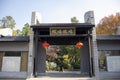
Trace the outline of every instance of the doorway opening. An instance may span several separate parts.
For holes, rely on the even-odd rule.
[[[74,45],[58,45],[60,46],[56,45],[52,45],[51,47],[50,45],[50,49],[49,47],[46,54],[46,72],[57,72],[72,71],[80,71],[80,49],[76,48],[76,46]]]

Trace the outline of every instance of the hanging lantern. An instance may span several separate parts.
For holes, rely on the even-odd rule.
[[[50,46],[49,43],[47,43],[46,41],[41,45],[46,49]]]
[[[76,42],[76,47],[80,49],[83,45],[83,43],[79,42],[77,44]]]

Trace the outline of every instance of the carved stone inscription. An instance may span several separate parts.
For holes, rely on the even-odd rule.
[[[108,72],[120,72],[120,56],[107,56],[107,68]]]
[[[64,36],[71,35],[75,35],[75,28],[73,27],[67,28],[69,27],[59,27],[55,28],[57,27],[54,27],[50,28],[50,35],[53,36]]]
[[[2,71],[12,72],[16,71],[14,72],[19,72],[20,70],[20,64],[21,58],[19,57],[3,57],[2,67]]]

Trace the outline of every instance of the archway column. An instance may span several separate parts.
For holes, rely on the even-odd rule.
[[[89,75],[89,65],[90,67],[89,62],[89,48],[88,41],[86,41],[85,40],[84,45],[80,50],[81,55],[80,56],[81,61],[80,64],[81,73],[87,75]]]
[[[38,31],[36,31],[35,36],[35,51],[34,64],[34,76],[37,77],[38,75],[42,75],[46,73],[46,50],[43,48],[42,43],[40,39],[40,37],[38,37]]]
[[[44,75],[46,72],[46,51],[42,46],[42,42],[39,41],[38,46],[38,54],[37,52],[38,55],[36,57],[38,61],[37,64],[37,71],[38,75]]]

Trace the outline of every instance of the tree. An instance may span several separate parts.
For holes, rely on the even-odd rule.
[[[105,17],[97,24],[96,31],[97,35],[105,34],[108,35],[112,35],[116,34],[117,27],[120,25],[120,13],[116,13],[116,15],[111,15],[107,17]]]
[[[78,21],[76,17],[72,17],[71,20],[72,23],[78,23],[79,21],[79,19]]]
[[[29,36],[30,34],[30,27],[29,23],[26,23],[22,29],[22,34],[20,35],[25,36]]]
[[[20,29],[14,30],[13,35],[16,36],[29,36],[30,34],[30,27],[29,23],[24,24],[24,27],[22,28],[22,32]]]
[[[10,16],[5,16],[7,17],[3,17],[1,21],[0,19],[0,23],[1,25],[0,26],[6,28],[11,28],[11,29],[15,28],[16,23],[14,19]]]
[[[70,67],[74,69],[79,69],[80,67],[80,50],[73,45],[65,46],[67,45],[62,45],[58,48],[60,48],[60,52],[59,50],[58,54],[59,52],[58,56],[63,58],[63,67],[66,68],[70,68]]]
[[[76,69],[80,68],[80,54],[79,49],[78,49],[74,46],[69,46],[67,47],[66,47],[68,52],[70,63],[73,68]],[[74,23],[78,23],[80,21],[76,19],[78,18],[74,17],[72,19],[71,17],[71,22]]]
[[[18,29],[16,31],[16,36],[21,36],[22,35],[22,31]]]
[[[69,59],[71,66],[75,69],[81,68],[80,67],[80,50],[73,45],[69,46],[66,47],[66,48],[68,52]]]
[[[17,30],[12,30],[12,36],[17,36],[16,31]]]

